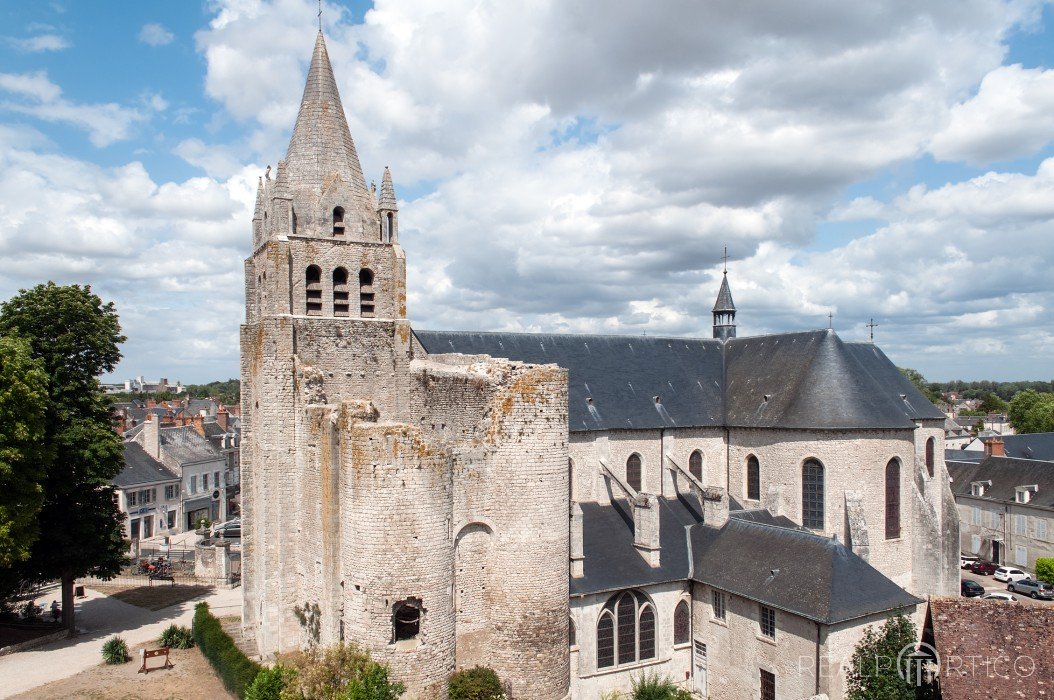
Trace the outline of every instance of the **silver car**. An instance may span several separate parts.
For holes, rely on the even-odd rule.
[[[1041,599],[1050,600],[1054,599],[1054,586],[1048,583],[1034,580],[1030,578],[1026,578],[1018,581],[1010,582],[1006,590],[1027,595],[1034,599]]]

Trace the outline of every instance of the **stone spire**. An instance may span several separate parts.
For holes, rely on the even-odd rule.
[[[396,196],[389,167],[386,166],[383,174],[378,209],[384,211],[398,211]]]
[[[736,311],[729,287],[726,268],[723,274],[722,282],[713,309],[713,337],[724,340],[736,337],[735,315]]]
[[[317,37],[302,100],[285,161],[286,170],[295,188],[312,188],[316,193],[331,185],[336,175],[350,189],[363,206],[372,207],[356,148],[348,126],[322,32]]]

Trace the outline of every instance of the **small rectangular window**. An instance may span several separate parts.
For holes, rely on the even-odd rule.
[[[1044,518],[1036,518],[1036,539],[1043,541],[1047,541],[1047,520]]]
[[[127,496],[128,506],[133,507],[137,505],[138,492],[132,491],[133,492],[128,492]]]
[[[1013,528],[1013,534],[1026,534],[1027,526],[1027,516],[1019,514],[1014,515]]]
[[[209,488],[209,476],[207,472],[202,475],[202,487],[203,491],[207,491]]]
[[[726,618],[725,594],[722,591],[712,590],[712,606],[714,619],[721,620],[725,620]]]
[[[197,494],[197,475],[192,475],[190,478],[190,485],[189,490],[191,494]]]
[[[999,514],[994,511],[989,511],[989,526],[993,529],[1000,529],[1000,518]]]
[[[217,471],[213,473],[213,478],[214,486],[219,489],[221,485],[220,480],[220,473],[221,472]]]
[[[982,524],[981,511],[979,507],[972,507],[972,524],[979,526]]]
[[[776,700],[776,686],[775,675],[768,671],[762,669],[760,672],[760,696],[761,700]]]
[[[1027,548],[1023,546],[1015,546],[1015,563],[1020,566],[1026,566],[1028,561],[1027,552]]]
[[[771,639],[775,639],[776,629],[775,617],[776,615],[775,610],[766,606],[760,606],[759,622],[762,635]]]

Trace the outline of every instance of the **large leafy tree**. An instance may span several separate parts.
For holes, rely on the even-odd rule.
[[[38,537],[38,518],[43,502],[43,482],[46,451],[43,446],[45,415],[47,400],[47,378],[40,362],[32,356],[29,344],[22,339],[0,336],[0,568],[7,568],[29,557],[31,547]]]
[[[40,533],[27,561],[19,565],[25,577],[61,580],[63,623],[73,634],[73,584],[76,577],[86,575],[115,576],[125,559],[121,518],[114,502],[112,481],[123,469],[123,444],[111,425],[111,406],[99,387],[98,375],[113,371],[121,357],[118,346],[124,339],[113,303],[105,303],[85,285],[60,286],[50,282],[24,291],[0,306],[0,335],[19,337],[28,343],[32,355],[40,362],[48,380],[43,443],[47,451],[43,484],[44,499],[39,518]]]
[[[1054,432],[1054,394],[1040,394],[1032,390],[1028,390],[1017,393],[1011,401],[1008,413],[1008,419],[1018,433]]]
[[[903,614],[889,617],[880,630],[870,627],[866,628],[863,637],[854,650],[847,672],[847,700],[917,700],[933,698],[933,688],[929,683],[917,688],[914,677],[904,678],[898,670],[897,662],[905,648],[913,649],[918,641],[916,626]]]

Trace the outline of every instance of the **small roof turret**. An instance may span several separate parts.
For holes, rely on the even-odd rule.
[[[380,198],[378,206],[378,210],[394,211],[398,210],[396,197],[389,167],[387,165],[384,170],[380,192]]]
[[[736,311],[732,298],[728,282],[726,269],[723,278],[715,304],[713,308],[713,312],[732,312]]]

